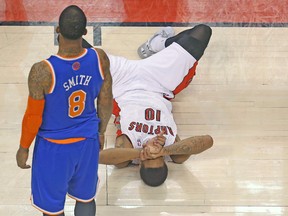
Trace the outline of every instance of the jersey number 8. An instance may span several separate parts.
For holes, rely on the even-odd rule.
[[[69,105],[69,109],[68,113],[69,117],[73,118],[77,117],[81,115],[85,108],[86,94],[83,90],[77,90],[79,91],[75,91],[69,96],[68,101]]]

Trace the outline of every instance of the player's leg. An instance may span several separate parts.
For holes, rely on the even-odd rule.
[[[94,200],[96,193],[98,182],[98,172],[99,150],[99,144],[98,139],[87,139],[71,145],[78,145],[79,147],[78,152],[79,158],[75,166],[75,171],[69,182],[68,189],[68,195],[72,198],[76,200],[76,203],[74,211],[76,216],[83,216],[81,215],[90,216],[95,216],[96,212],[96,205]]]
[[[67,185],[69,180],[69,176],[73,173],[74,169],[73,163],[71,163],[71,152],[67,149],[68,145],[59,145],[48,141],[42,138],[37,137],[35,143],[33,155],[32,174],[32,197],[31,195],[32,205],[45,214],[46,215],[59,215],[63,216],[65,200],[67,191]],[[75,157],[77,156],[75,151]]]
[[[210,38],[212,34],[212,29],[208,26],[203,24],[199,24],[191,29],[186,30],[180,33],[173,37],[168,38],[165,42],[166,47],[175,42],[179,44],[197,60],[199,60],[202,56],[209,42]]]
[[[94,198],[93,200],[87,203],[83,203],[83,202],[76,201],[74,212],[74,215],[77,216],[84,216],[82,215],[89,216],[95,216],[96,210],[96,204]]]
[[[172,37],[175,33],[172,27],[168,26],[169,27],[165,27],[156,32],[153,36],[140,46],[137,50],[139,57],[143,59],[148,57],[160,51],[165,48],[165,42],[167,38]]]
[[[133,146],[129,138],[124,134],[121,135],[116,137],[115,148],[133,148]],[[128,166],[131,162],[132,161],[128,161],[115,165],[117,168],[123,168]]]
[[[158,33],[172,27],[166,27],[161,30],[155,34],[146,42],[139,47],[137,51],[139,56],[142,58],[146,58],[158,52],[172,44],[173,42],[177,42],[179,44],[187,51],[197,60],[201,58],[209,42],[212,32],[211,28],[208,25],[200,24],[190,29],[185,30],[174,36],[171,32],[171,34],[165,34],[165,37]]]

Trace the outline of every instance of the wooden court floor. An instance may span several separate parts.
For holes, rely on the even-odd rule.
[[[188,88],[178,95],[173,102],[173,110],[180,137],[184,138],[195,135],[210,134],[214,139],[214,145],[210,150],[192,157],[182,165],[168,164],[169,172],[167,181],[159,187],[153,188],[144,185],[139,179],[138,166],[122,169],[101,165],[99,173],[100,181],[97,198],[97,215],[147,216],[234,215],[266,216],[271,215],[288,215],[288,102],[288,51],[287,28],[244,28],[214,27],[210,44],[199,64],[196,76]],[[30,170],[21,170],[16,166],[15,155],[19,141],[22,116],[25,110],[27,95],[27,75],[32,64],[45,58],[58,50],[53,44],[53,27],[45,26],[0,26],[0,94],[0,135],[1,139],[0,152],[0,216],[30,216],[42,215],[30,205]],[[138,59],[136,48],[159,28],[155,27],[102,27],[102,47],[109,53],[133,59]],[[107,147],[112,147],[115,139],[115,130],[111,120],[107,133]],[[73,215],[73,201],[67,198],[66,215]],[[92,30],[89,26],[86,40],[93,41]],[[187,28],[175,27],[176,33]]]
[[[197,74],[191,84],[173,100],[173,111],[181,139],[196,135],[210,134],[214,139],[214,146],[206,152],[192,157],[182,165],[168,163],[169,173],[167,181],[159,187],[152,188],[141,183],[137,165],[120,170],[110,166],[100,165],[99,173],[100,181],[97,197],[97,216],[195,216],[199,215],[226,216],[283,216],[288,215],[288,99],[288,31],[287,27],[273,24],[287,23],[287,14],[288,2],[279,0],[239,1],[216,0],[212,1],[171,0],[168,5],[166,0],[150,0],[150,8],[144,0],[135,2],[127,0],[72,1],[84,7],[87,12],[89,20],[93,22],[116,22],[141,23],[165,22],[182,23],[201,22],[212,23],[213,34],[209,45],[198,66]],[[0,21],[12,22],[13,25],[0,24],[0,141],[0,216],[41,216],[39,212],[30,205],[30,170],[22,170],[16,166],[15,156],[19,143],[22,117],[26,107],[27,95],[27,77],[32,64],[48,57],[58,51],[54,44],[54,27],[44,22],[56,22],[59,14],[65,5],[71,4],[70,0],[56,1],[32,0],[0,0]],[[139,45],[150,37],[159,27],[133,25],[113,27],[109,25],[101,28],[101,46],[106,52],[132,59],[138,59],[136,51]],[[115,129],[111,119],[107,132],[106,147],[113,147],[115,136]],[[67,198],[65,212],[67,216],[73,216],[74,201]],[[265,23],[257,27],[240,27],[239,22]],[[86,39],[92,43],[95,38],[91,24]],[[188,27],[175,27],[177,33]],[[231,27],[225,27],[224,22],[233,23]],[[29,21],[27,26],[20,25],[22,21]],[[38,21],[44,21],[43,27]],[[137,3],[142,5],[142,11]],[[30,157],[33,151],[31,147]]]

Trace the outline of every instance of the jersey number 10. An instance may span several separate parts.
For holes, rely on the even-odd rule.
[[[160,122],[161,118],[161,111],[159,110],[155,110],[151,108],[147,108],[146,110],[145,108],[145,120],[150,121],[155,119],[155,120]]]

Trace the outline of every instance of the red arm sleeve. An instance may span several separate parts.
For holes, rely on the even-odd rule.
[[[28,99],[27,108],[23,118],[22,125],[22,131],[20,141],[20,145],[24,148],[29,148],[37,133],[42,123],[42,117],[44,109],[45,101],[44,99],[40,100],[36,100],[29,96]]]

